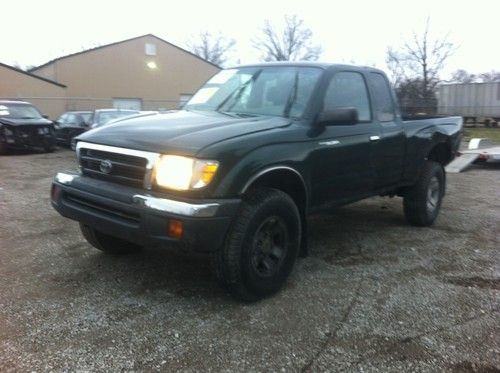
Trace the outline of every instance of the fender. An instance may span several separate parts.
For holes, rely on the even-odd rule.
[[[303,177],[300,173],[300,172],[293,168],[289,166],[283,165],[276,165],[274,166],[268,167],[256,173],[252,176],[249,179],[242,189],[240,190],[240,194],[241,194],[245,193],[251,184],[260,177],[266,174],[267,173],[278,170],[284,170],[291,171],[297,175],[300,179],[307,195],[307,190],[306,184]]]

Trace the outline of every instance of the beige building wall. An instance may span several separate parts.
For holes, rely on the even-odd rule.
[[[145,110],[157,109],[161,107],[174,107],[179,100],[181,95],[192,94],[207,80],[218,71],[218,67],[156,37],[152,35],[148,35],[117,43],[61,58],[33,70],[31,72],[40,76],[57,81],[67,86],[67,98],[81,98],[78,105],[67,104],[73,109],[86,109],[80,105],[94,106],[87,109],[111,106],[113,98],[126,98],[141,99]],[[154,44],[156,49],[156,55],[146,55],[146,44]]]
[[[47,114],[52,119],[56,118],[59,114],[65,110],[65,95],[66,97],[65,87],[52,83],[43,80],[8,66],[0,64],[0,99],[17,99],[30,102],[36,106],[43,114]]]

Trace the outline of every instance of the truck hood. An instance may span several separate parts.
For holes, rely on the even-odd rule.
[[[216,112],[186,111],[178,111],[173,113],[157,114],[124,120],[89,131],[77,137],[77,140],[100,144],[161,153],[171,152],[182,155],[194,155],[205,147],[224,140],[288,125],[291,121],[287,118],[263,116],[239,118]]]
[[[14,126],[23,125],[45,125],[52,124],[52,121],[49,120],[44,118],[26,119],[18,119],[14,118],[0,117],[0,123],[3,124]]]

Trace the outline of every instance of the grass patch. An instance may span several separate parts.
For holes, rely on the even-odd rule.
[[[464,131],[464,140],[467,141],[471,139],[469,138],[487,138],[491,140],[496,143],[500,143],[500,128],[465,128]]]

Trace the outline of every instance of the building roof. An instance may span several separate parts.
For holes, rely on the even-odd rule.
[[[0,66],[14,71],[31,77],[37,79],[44,81],[48,83],[56,85],[63,88],[66,88],[66,85],[57,82],[40,76],[31,73],[12,66],[5,64],[0,62]]]
[[[182,51],[198,59],[219,69],[221,69],[221,67],[209,61],[204,59],[189,51],[171,43],[167,41],[152,34],[143,35],[127,39],[104,45],[93,48],[70,54],[53,59],[41,65],[31,68],[28,72],[34,72],[39,69],[49,65],[60,60],[93,51],[109,47],[128,42],[134,40],[146,37],[152,37],[166,44]]]

